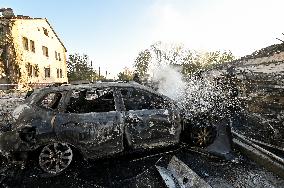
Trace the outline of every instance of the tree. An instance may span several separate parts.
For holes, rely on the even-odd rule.
[[[235,59],[231,51],[226,51],[220,52],[222,51],[203,52],[193,51],[186,49],[183,45],[179,44],[166,44],[161,42],[157,42],[150,46],[150,48],[140,52],[134,63],[134,67],[141,77],[145,77],[148,71],[151,66],[159,66],[162,64],[167,64],[172,65],[176,67],[180,67],[181,72],[185,75],[191,74],[201,69],[203,70],[208,69],[215,65],[220,64],[231,61]]]
[[[182,68],[182,72],[188,72],[188,70],[184,70],[183,69],[184,66],[187,69],[189,68],[189,66],[186,67],[183,65],[189,65],[192,59],[192,53],[182,45],[180,44],[168,44],[160,42],[157,42],[150,46],[150,48],[140,52],[137,57],[135,61],[134,66],[137,72],[139,73],[140,77],[144,77],[146,76],[148,71],[152,66],[157,67],[163,64],[173,65],[173,66]]]
[[[149,64],[151,60],[152,57],[151,56],[150,50],[146,49],[147,50],[142,51],[139,53],[137,58],[135,59],[134,66],[140,77],[144,77],[146,74],[148,70]]]
[[[118,75],[117,74],[119,80],[125,81],[129,81],[133,79],[133,74],[132,70],[131,72],[129,68],[125,67],[122,72],[119,72]]]
[[[73,54],[70,54],[67,61],[67,67],[68,69],[67,74],[69,81],[87,80],[91,81],[97,77],[97,76],[96,72],[94,72],[91,66],[88,55],[85,54],[81,55],[77,53]]]
[[[203,66],[204,69],[207,69],[212,67],[213,66],[221,64],[228,62],[233,61],[235,58],[231,51],[223,51],[225,52],[218,51],[215,51],[211,52],[207,52],[202,55],[202,59],[201,59]]]
[[[4,18],[1,21],[3,31],[0,36],[0,79],[4,79],[9,83],[17,83],[21,82],[25,84],[28,82],[27,78],[23,75],[21,75],[20,67],[19,65],[20,61],[17,57],[16,53],[16,49],[17,47],[13,40],[15,40],[12,34],[12,29],[14,25],[14,21]]]

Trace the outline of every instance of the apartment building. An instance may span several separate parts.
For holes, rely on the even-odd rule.
[[[46,18],[32,18],[28,16],[18,15],[14,15],[12,9],[0,9],[2,15],[0,18],[0,84],[3,83],[35,86],[54,83],[64,83],[68,82],[67,75],[66,54],[67,50],[51,25]]]

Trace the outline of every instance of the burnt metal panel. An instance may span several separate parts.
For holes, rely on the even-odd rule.
[[[162,110],[164,109],[159,110],[148,110],[130,111],[125,113],[125,130],[126,136],[128,143],[133,149],[146,148],[152,148],[160,146],[166,146],[174,144],[179,142],[179,136],[181,129],[181,125],[172,121],[172,117],[170,115],[169,110]]]

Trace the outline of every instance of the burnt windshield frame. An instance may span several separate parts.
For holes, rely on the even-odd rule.
[[[47,92],[46,92],[40,96],[38,100],[35,102],[35,106],[40,107],[38,108],[50,111],[60,111],[60,109],[62,109],[64,105],[63,102],[64,104],[63,100],[64,101],[66,95],[66,91],[58,90],[51,90]],[[46,97],[51,94],[59,94],[61,95],[57,105],[54,108],[48,107],[43,106],[41,103],[44,99]]]

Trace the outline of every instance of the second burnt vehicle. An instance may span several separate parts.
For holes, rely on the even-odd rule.
[[[174,101],[167,97],[135,82],[129,83],[102,83],[75,85],[52,87],[35,90],[31,96],[26,99],[24,103],[16,108],[12,114],[15,120],[9,128],[2,128],[2,133],[0,133],[0,150],[3,155],[13,160],[27,160],[30,153],[37,154],[36,160],[43,171],[52,174],[57,174],[65,170],[71,163],[78,151],[85,159],[97,159],[125,152],[149,150],[156,148],[162,148],[175,145],[182,142],[202,148],[210,153],[225,157],[231,154],[231,144],[230,129],[227,122],[220,122],[192,125],[189,120],[184,118],[180,109],[176,106]]]

